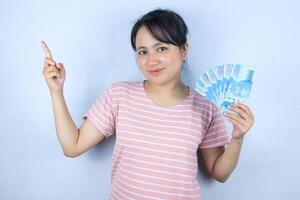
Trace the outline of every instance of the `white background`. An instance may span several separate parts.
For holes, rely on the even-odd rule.
[[[170,8],[177,12],[185,19],[190,31],[188,38],[190,49],[188,63],[190,74],[189,83],[193,84],[196,77],[209,67],[227,63],[238,63],[253,67],[255,71],[254,82],[249,104],[255,116],[255,124],[245,139],[238,166],[226,183],[220,183],[208,177],[204,168],[200,167],[199,179],[204,200],[249,200],[280,199],[299,200],[300,196],[298,187],[300,163],[300,127],[299,123],[300,105],[299,72],[300,62],[299,56],[300,38],[300,2],[296,0],[262,0],[194,1],[188,0],[154,1],[118,1],[114,0],[106,1],[87,0],[83,1],[33,0],[22,1],[10,0],[0,0],[0,89],[1,93],[0,134],[0,200],[55,200],[108,199],[110,184],[111,158],[115,140],[114,136],[97,145],[86,153],[76,158],[69,158],[64,156],[56,136],[50,95],[42,74],[44,54],[40,45],[40,40],[46,40],[56,61],[64,64],[67,71],[67,79],[65,83],[65,96],[70,113],[78,127],[83,123],[82,116],[106,87],[114,82],[124,80],[140,80],[144,78],[136,65],[134,55],[130,45],[130,32],[135,20],[140,16],[155,8]]]

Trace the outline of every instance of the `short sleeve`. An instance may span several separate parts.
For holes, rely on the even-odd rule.
[[[115,129],[115,125],[116,107],[114,104],[112,89],[112,87],[110,87],[104,91],[102,95],[98,98],[85,114],[81,117],[90,121],[97,130],[104,134],[105,137],[108,137],[114,134]]]
[[[201,143],[199,146],[200,149],[204,149],[209,148],[223,146],[228,144],[230,139],[228,135],[224,117],[220,109],[212,104],[212,112],[209,124],[205,134]]]

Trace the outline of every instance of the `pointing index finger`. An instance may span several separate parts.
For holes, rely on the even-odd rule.
[[[47,45],[43,40],[41,43],[45,53],[45,56],[48,58],[53,59],[52,55]]]

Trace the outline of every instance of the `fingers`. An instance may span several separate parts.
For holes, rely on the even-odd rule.
[[[59,70],[64,71],[65,69],[63,64],[62,63],[58,63],[56,66]]]
[[[45,56],[44,64],[44,68],[46,68],[50,66],[55,66],[56,64],[56,63],[53,59],[52,55],[47,45],[43,40],[41,43],[41,44],[44,50],[45,54],[46,58]]]
[[[237,125],[241,126],[245,126],[247,125],[247,121],[245,119],[241,118],[238,116],[234,114],[230,113],[226,113],[226,116],[229,121],[233,122]]]
[[[226,117],[232,122],[233,122],[237,125],[246,127],[250,127],[252,126],[254,122],[254,118],[252,113],[250,109],[247,105],[240,103],[238,103],[233,106],[229,107],[230,112],[231,111],[234,111],[236,114],[228,112],[226,113]]]
[[[44,68],[43,72],[44,74],[47,73],[54,71],[59,71],[56,66],[51,65],[51,66]]]
[[[60,78],[64,75],[62,73],[59,69],[58,70],[56,66],[50,66],[46,68],[43,72],[45,78],[47,79],[55,77],[56,79],[56,77]]]
[[[43,40],[41,43],[45,53],[46,58],[53,59],[51,52],[48,47],[47,45]]]
[[[45,75],[46,80],[53,78],[60,78],[61,76],[61,74],[60,73],[56,71],[51,71],[53,72],[49,72],[49,73]]]
[[[247,112],[236,104],[233,106],[229,107],[229,110],[232,111],[236,112],[236,113],[242,117],[242,119],[248,120],[250,117]]]
[[[246,133],[249,129],[250,128],[245,121],[244,121],[240,118],[235,117],[237,116],[231,115],[227,115],[227,119],[233,124],[233,126],[237,128],[241,131],[243,132],[241,133]]]
[[[51,59],[46,57],[44,61],[44,68],[48,67],[49,66],[55,66],[56,64],[56,62],[55,61]]]
[[[44,41],[41,42],[45,52],[46,57],[44,61],[44,68],[48,67],[49,66],[55,66],[58,68],[56,69],[63,70],[64,70],[64,67],[62,63],[58,63],[58,64],[54,61],[51,53],[49,49]]]
[[[44,67],[43,72],[44,73],[50,72],[53,71],[59,71],[57,72],[63,71],[61,72],[65,71],[65,69],[62,63],[57,63],[59,64],[52,65],[52,64],[46,67]]]
[[[233,106],[229,107],[229,110],[233,111],[237,113],[243,118],[247,120],[253,119],[254,118],[252,113],[249,107],[244,104],[240,103],[238,103]]]
[[[250,118],[254,118],[253,114],[251,110],[247,105],[240,103],[236,104],[248,114]]]

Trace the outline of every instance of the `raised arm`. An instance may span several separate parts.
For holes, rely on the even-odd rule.
[[[68,110],[65,100],[63,92],[63,85],[65,80],[66,74],[63,64],[55,62],[49,49],[44,41],[42,41],[42,46],[45,52],[45,58],[44,63],[43,74],[50,91],[53,109],[55,120],[55,124],[57,136],[62,148],[65,155],[69,157],[75,157],[81,154],[86,151],[93,146],[103,140],[104,135],[94,128],[89,121],[85,121],[78,130]]]

